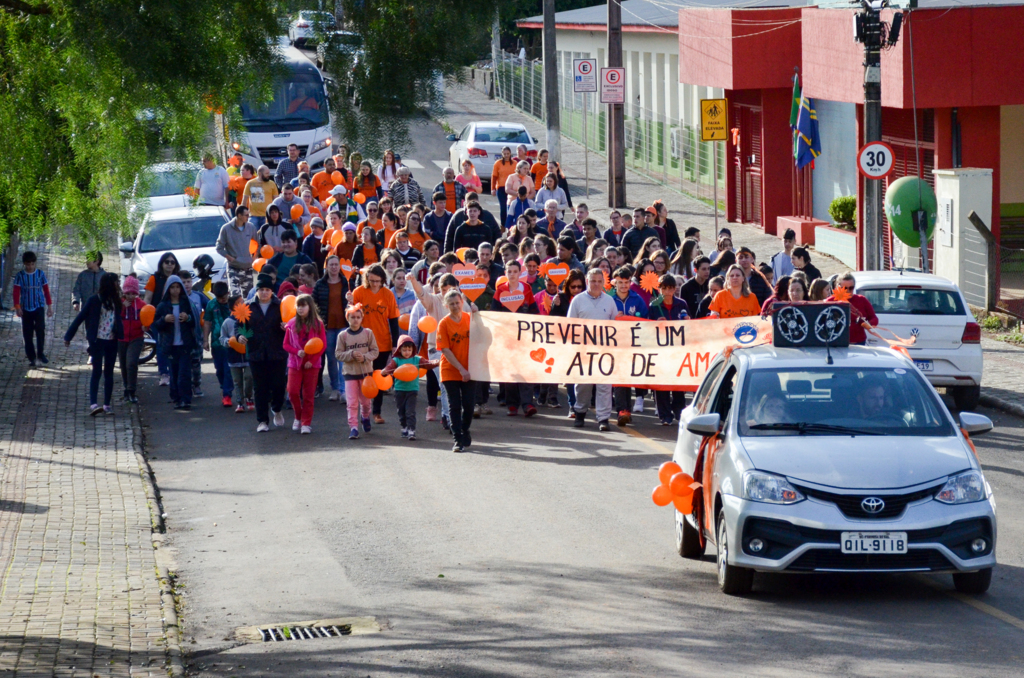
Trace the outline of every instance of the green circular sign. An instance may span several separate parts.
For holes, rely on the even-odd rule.
[[[916,230],[913,219],[913,212],[922,208],[927,213],[927,238],[932,239],[937,217],[937,200],[931,185],[915,176],[907,176],[896,180],[888,186],[884,200],[884,211],[893,234],[901,241],[911,247],[920,248],[920,233]]]

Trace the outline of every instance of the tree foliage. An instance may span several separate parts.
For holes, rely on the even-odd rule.
[[[72,236],[87,244],[98,243],[113,229],[127,229],[124,201],[143,166],[169,153],[178,158],[196,156],[209,137],[210,109],[238,99],[244,93],[266,92],[278,58],[272,44],[280,29],[273,0],[223,0],[213,3],[190,0],[63,0],[0,0],[0,151],[0,242],[5,243],[17,232],[22,238],[46,235]]]

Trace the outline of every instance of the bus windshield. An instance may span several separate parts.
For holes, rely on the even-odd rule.
[[[293,131],[327,126],[329,122],[329,113],[322,80],[318,73],[292,73],[287,80],[281,80],[276,82],[272,101],[264,105],[258,105],[251,102],[242,102],[241,107],[243,122],[249,132]]]

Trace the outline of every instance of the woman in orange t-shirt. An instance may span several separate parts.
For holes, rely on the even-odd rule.
[[[441,320],[436,331],[436,349],[442,352],[441,365],[441,383],[448,397],[450,412],[450,426],[454,441],[453,452],[462,452],[471,445],[470,427],[472,422],[478,382],[471,381],[468,369],[470,330],[470,315],[463,311],[463,297],[457,289],[451,289],[444,295],[444,302],[449,311],[448,315]]]
[[[382,186],[380,180],[373,171],[372,164],[368,161],[363,161],[360,166],[359,172],[354,179],[353,184],[353,188],[356,193],[362,193],[368,201],[379,201],[383,196]]]
[[[734,264],[727,271],[725,288],[716,294],[709,307],[710,317],[715,318],[733,318],[759,315],[761,309],[755,295],[751,292],[742,268]]]
[[[400,333],[398,324],[399,312],[394,294],[382,284],[387,278],[384,268],[378,264],[373,264],[363,276],[363,284],[352,292],[352,304],[362,304],[364,316],[363,325],[374,334],[380,354],[373,362],[373,370],[382,370],[388,363],[393,346]],[[373,399],[373,411],[375,423],[384,424],[381,409],[384,395],[382,391]]]
[[[535,184],[535,190],[540,190],[543,186],[543,182],[548,173],[548,158],[549,154],[547,149],[541,149],[538,154],[537,162],[532,165],[530,172],[533,176]]]
[[[406,218],[406,222],[405,227],[398,230],[408,234],[411,247],[422,254],[422,249],[423,245],[429,238],[422,229],[422,219],[418,213],[414,211],[410,211]],[[397,232],[391,235],[387,246],[392,249],[396,249],[396,242]]]

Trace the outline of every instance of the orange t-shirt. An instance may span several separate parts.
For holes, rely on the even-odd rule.
[[[359,286],[353,293],[353,303],[363,304],[364,326],[373,332],[380,352],[383,356],[391,351],[393,346],[389,323],[389,319],[399,317],[398,307],[393,293],[383,285],[375,295],[369,288]]]
[[[340,241],[336,246],[333,253],[340,258],[350,261],[355,252],[356,248],[360,246],[360,243],[356,242],[348,243],[344,241]]]
[[[236,175],[229,178],[229,191],[235,192],[235,201],[240,204],[245,187],[249,180],[245,179],[240,175]]]
[[[456,323],[449,315],[440,320],[436,333],[437,341],[436,346],[437,350],[450,349],[463,368],[468,369],[470,324],[470,314],[463,311],[460,322]],[[457,368],[448,361],[447,357],[442,354],[440,366],[442,382],[451,381],[463,381],[462,375]]]
[[[513,158],[507,163],[500,159],[494,163],[491,178],[491,193],[495,195],[498,188],[504,188],[507,180],[516,170],[517,161]]]
[[[335,185],[330,175],[325,171],[321,171],[313,176],[311,180],[311,187],[318,200],[323,204],[330,196],[330,191]]]
[[[421,232],[410,234],[409,239],[410,246],[422,254],[422,245],[429,239],[421,230]],[[388,240],[387,247],[391,249],[396,249],[397,245],[396,240],[397,230],[391,232],[391,235]]]
[[[716,294],[709,307],[710,311],[717,312],[721,318],[731,318],[753,316],[759,315],[761,310],[755,295],[751,293],[744,297],[735,298],[729,290],[722,290]]]
[[[394,239],[394,235],[401,229],[390,229],[385,226],[385,227],[377,231],[378,239],[377,237],[377,242],[387,247],[393,247],[390,245],[386,245],[386,243],[390,243]]]
[[[360,174],[356,176],[353,183],[354,192],[361,193],[367,198],[377,199],[377,189],[381,187],[381,183],[379,179],[376,175],[371,173],[367,178]]]
[[[383,221],[379,219],[374,222],[370,222],[367,218],[367,220],[360,221],[357,225],[357,239],[361,242],[362,233],[365,226],[369,224],[370,226],[375,232],[379,230],[378,226],[382,226]]]
[[[364,259],[364,267],[377,263],[379,263],[379,260],[375,247],[371,246],[361,245]],[[353,251],[353,257],[355,252]]]
[[[455,182],[449,183],[445,182],[443,185],[446,198],[446,210],[451,213],[454,213],[458,208],[456,200]]]
[[[548,173],[548,164],[537,162],[532,165],[530,172],[535,176],[535,190],[540,190],[543,186],[543,182]]]

